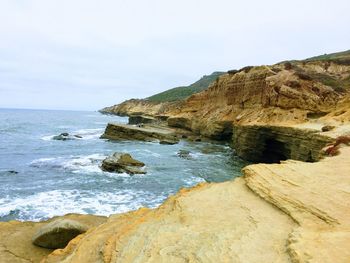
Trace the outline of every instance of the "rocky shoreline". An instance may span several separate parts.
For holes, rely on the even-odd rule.
[[[193,188],[180,190],[176,195],[170,197],[157,209],[142,208],[128,213],[113,215],[106,219],[96,218],[96,223],[84,234],[77,236],[63,249],[52,251],[35,248],[35,257],[30,255],[33,248],[28,233],[42,223],[24,223],[14,222],[0,223],[1,235],[12,238],[0,240],[0,258],[6,258],[9,262],[119,262],[349,262],[350,220],[350,147],[346,147],[347,141],[335,146],[339,152],[338,156],[321,157],[321,149],[341,136],[350,136],[350,100],[347,92],[341,92],[325,84],[320,76],[330,76],[341,79],[350,77],[350,66],[325,61],[308,63],[296,62],[291,65],[281,64],[248,68],[223,75],[208,89],[178,103],[155,104],[140,100],[131,100],[103,110],[107,112],[131,116],[139,115],[165,119],[169,127],[186,130],[195,136],[207,137],[211,139],[231,141],[239,156],[261,163],[247,166],[243,170],[243,177],[223,183],[202,183]],[[133,132],[150,140],[156,138],[143,127],[122,127],[110,124],[105,131],[105,139],[128,139],[127,133]],[[21,251],[14,246],[16,233],[27,233],[21,240]]]

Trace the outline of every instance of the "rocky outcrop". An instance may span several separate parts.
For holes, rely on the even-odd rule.
[[[327,70],[319,74],[314,68],[305,66],[301,63],[295,63],[291,69],[285,70],[283,64],[255,67],[232,74],[227,74],[220,77],[213,85],[203,92],[194,95],[187,99],[179,109],[170,110],[167,114],[171,116],[168,122],[170,126],[183,127],[208,137],[218,138],[222,134],[227,134],[229,123],[239,125],[288,125],[306,123],[311,113],[325,115],[333,110],[343,95],[331,86],[325,85],[322,78],[314,76],[318,74],[326,76],[335,75],[334,71]],[[339,69],[339,76],[350,76],[350,66]]]
[[[164,115],[170,108],[174,108],[182,102],[166,102],[162,103],[156,102],[152,102],[147,100],[139,99],[131,99],[119,104],[109,107],[100,110],[101,113],[111,114],[115,114],[121,116],[142,115],[155,116],[160,115]]]
[[[76,237],[76,236],[85,232],[89,229],[87,226],[74,220],[68,219],[57,219],[45,225],[38,230],[34,235],[32,239],[33,244],[42,247],[52,249],[63,248],[67,245],[69,241]]]
[[[35,246],[32,242],[33,235],[41,228],[59,218],[73,220],[85,225],[90,228],[95,227],[107,221],[107,218],[102,216],[86,215],[69,214],[62,217],[56,217],[47,221],[37,222],[22,222],[16,221],[0,222],[0,263],[25,263],[32,262],[36,263],[41,261],[41,259],[51,253],[54,250]]]
[[[146,126],[140,127],[136,126],[119,124],[115,123],[109,123],[106,128],[104,134],[100,137],[104,139],[117,140],[137,140],[146,141],[167,140],[178,141],[175,134],[173,130],[165,128],[157,127],[152,127]]]
[[[156,121],[156,119],[154,117],[141,115],[132,115],[129,117],[128,124],[133,125],[142,124],[146,124],[155,123]]]
[[[241,125],[267,125],[280,125],[285,126],[309,122],[309,118],[317,119],[331,112],[337,107],[337,103],[343,98],[350,83],[350,65],[340,64],[336,61],[305,61],[303,62],[281,63],[270,66],[247,67],[237,71],[231,71],[227,74],[221,75],[207,90],[193,95],[184,101],[175,103],[152,103],[146,100],[130,100],[113,107],[113,112],[121,115],[144,114],[154,116],[158,115],[169,116],[168,126],[183,128],[213,139],[230,140],[232,124]]]
[[[121,173],[127,173],[132,175],[135,174],[144,174],[146,173],[145,169],[140,169],[145,166],[145,164],[131,157],[131,155],[126,153],[114,153],[112,156],[108,157],[102,161],[101,168],[103,171]]]
[[[263,125],[252,125],[238,126],[238,125],[234,127],[232,140],[233,146],[236,150],[237,155],[246,160],[254,162],[274,163],[283,160],[291,159],[311,162],[318,161],[321,156],[321,150],[334,139],[330,137],[319,133],[321,131],[309,129],[303,129],[292,127],[287,127]]]
[[[350,262],[349,244],[350,236],[350,217],[349,193],[348,189],[350,185],[350,147],[342,148],[342,152],[338,157],[326,158],[320,162],[311,164],[297,161],[287,161],[280,164],[271,165],[261,164],[246,167],[244,171],[246,184],[255,193],[287,214],[296,221],[298,225],[288,237],[288,252],[293,262]]]
[[[244,169],[244,176],[233,181],[215,184],[201,184],[191,189],[184,189],[156,209],[152,210],[143,208],[133,212],[110,217],[108,222],[75,239],[63,250],[57,250],[42,262],[189,262],[316,262],[339,262],[344,263],[349,261],[350,221],[349,194],[347,190],[350,185],[350,147],[342,148],[339,156],[328,158],[316,163],[308,163],[297,161],[287,161],[280,164],[258,164],[249,166]]]

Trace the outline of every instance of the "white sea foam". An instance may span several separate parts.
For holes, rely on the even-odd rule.
[[[105,215],[107,216],[111,214],[125,212],[137,209],[143,206],[147,203],[149,207],[157,207],[167,196],[157,196],[151,193],[142,191],[123,190],[112,192],[92,192],[73,190],[54,190],[52,191],[43,192],[22,198],[8,198],[0,199],[0,216],[4,216],[8,215],[12,212],[17,211],[19,220],[27,220],[36,221],[55,216],[63,215],[69,213],[73,213]]]
[[[41,137],[41,139],[45,141],[49,141],[52,140],[55,135],[49,135]]]
[[[206,182],[205,181],[203,178],[194,176],[190,176],[192,177],[184,178],[183,181],[185,184],[185,185],[190,187],[202,182]]]
[[[74,173],[103,173],[99,166],[101,162],[106,156],[102,154],[90,154],[92,155],[71,156],[65,157],[45,158],[41,158],[34,160],[30,163],[31,166],[40,168],[41,167],[47,167],[55,169],[62,169],[70,171]]]
[[[103,134],[104,130],[104,128],[97,128],[95,129],[81,129],[73,132],[73,134],[79,135],[82,136],[83,141],[84,140],[99,139],[99,137]]]
[[[133,152],[133,153],[137,152],[143,155],[148,156],[150,155],[157,158],[161,157],[162,155],[160,154],[147,149],[138,149],[134,150],[128,152]],[[126,148],[124,151],[127,152]]]
[[[99,139],[99,137],[103,134],[104,130],[104,128],[97,128],[93,129],[82,129],[71,132],[69,132],[72,136],[75,139],[80,140],[78,139],[86,140]],[[41,137],[42,140],[47,141],[53,140],[53,138],[59,134],[58,132],[58,134],[48,135]],[[78,135],[82,137],[83,138],[75,137],[74,136],[74,135]]]

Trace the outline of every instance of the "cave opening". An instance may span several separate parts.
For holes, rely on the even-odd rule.
[[[284,142],[279,141],[274,138],[267,138],[264,143],[264,149],[262,153],[262,161],[265,163],[278,163],[281,161],[286,160],[290,158],[290,151],[286,146]]]

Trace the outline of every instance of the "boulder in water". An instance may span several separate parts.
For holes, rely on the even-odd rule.
[[[160,142],[158,143],[165,145],[173,145],[178,143],[179,141],[175,138],[173,139],[166,139],[160,140]]]
[[[42,247],[52,249],[60,248],[64,248],[69,242],[71,240],[76,237],[76,236],[85,232],[89,229],[87,226],[78,222],[74,220],[66,219],[58,219],[42,227],[36,232],[32,238],[33,244]]]
[[[124,172],[132,175],[135,174],[145,174],[146,172],[142,169],[140,169],[140,167],[144,167],[146,165],[144,163],[139,161],[132,158],[130,154],[124,153],[120,153],[116,152],[111,156],[108,157],[102,161],[101,168],[103,171],[120,173],[124,173]]]
[[[62,133],[53,137],[54,140],[60,140],[64,141],[69,140],[79,139],[84,138],[80,135],[70,135],[69,133],[63,132],[65,133]]]
[[[190,151],[186,150],[179,150],[179,153],[178,151],[177,156],[179,156],[181,158],[189,159],[190,157]]]

